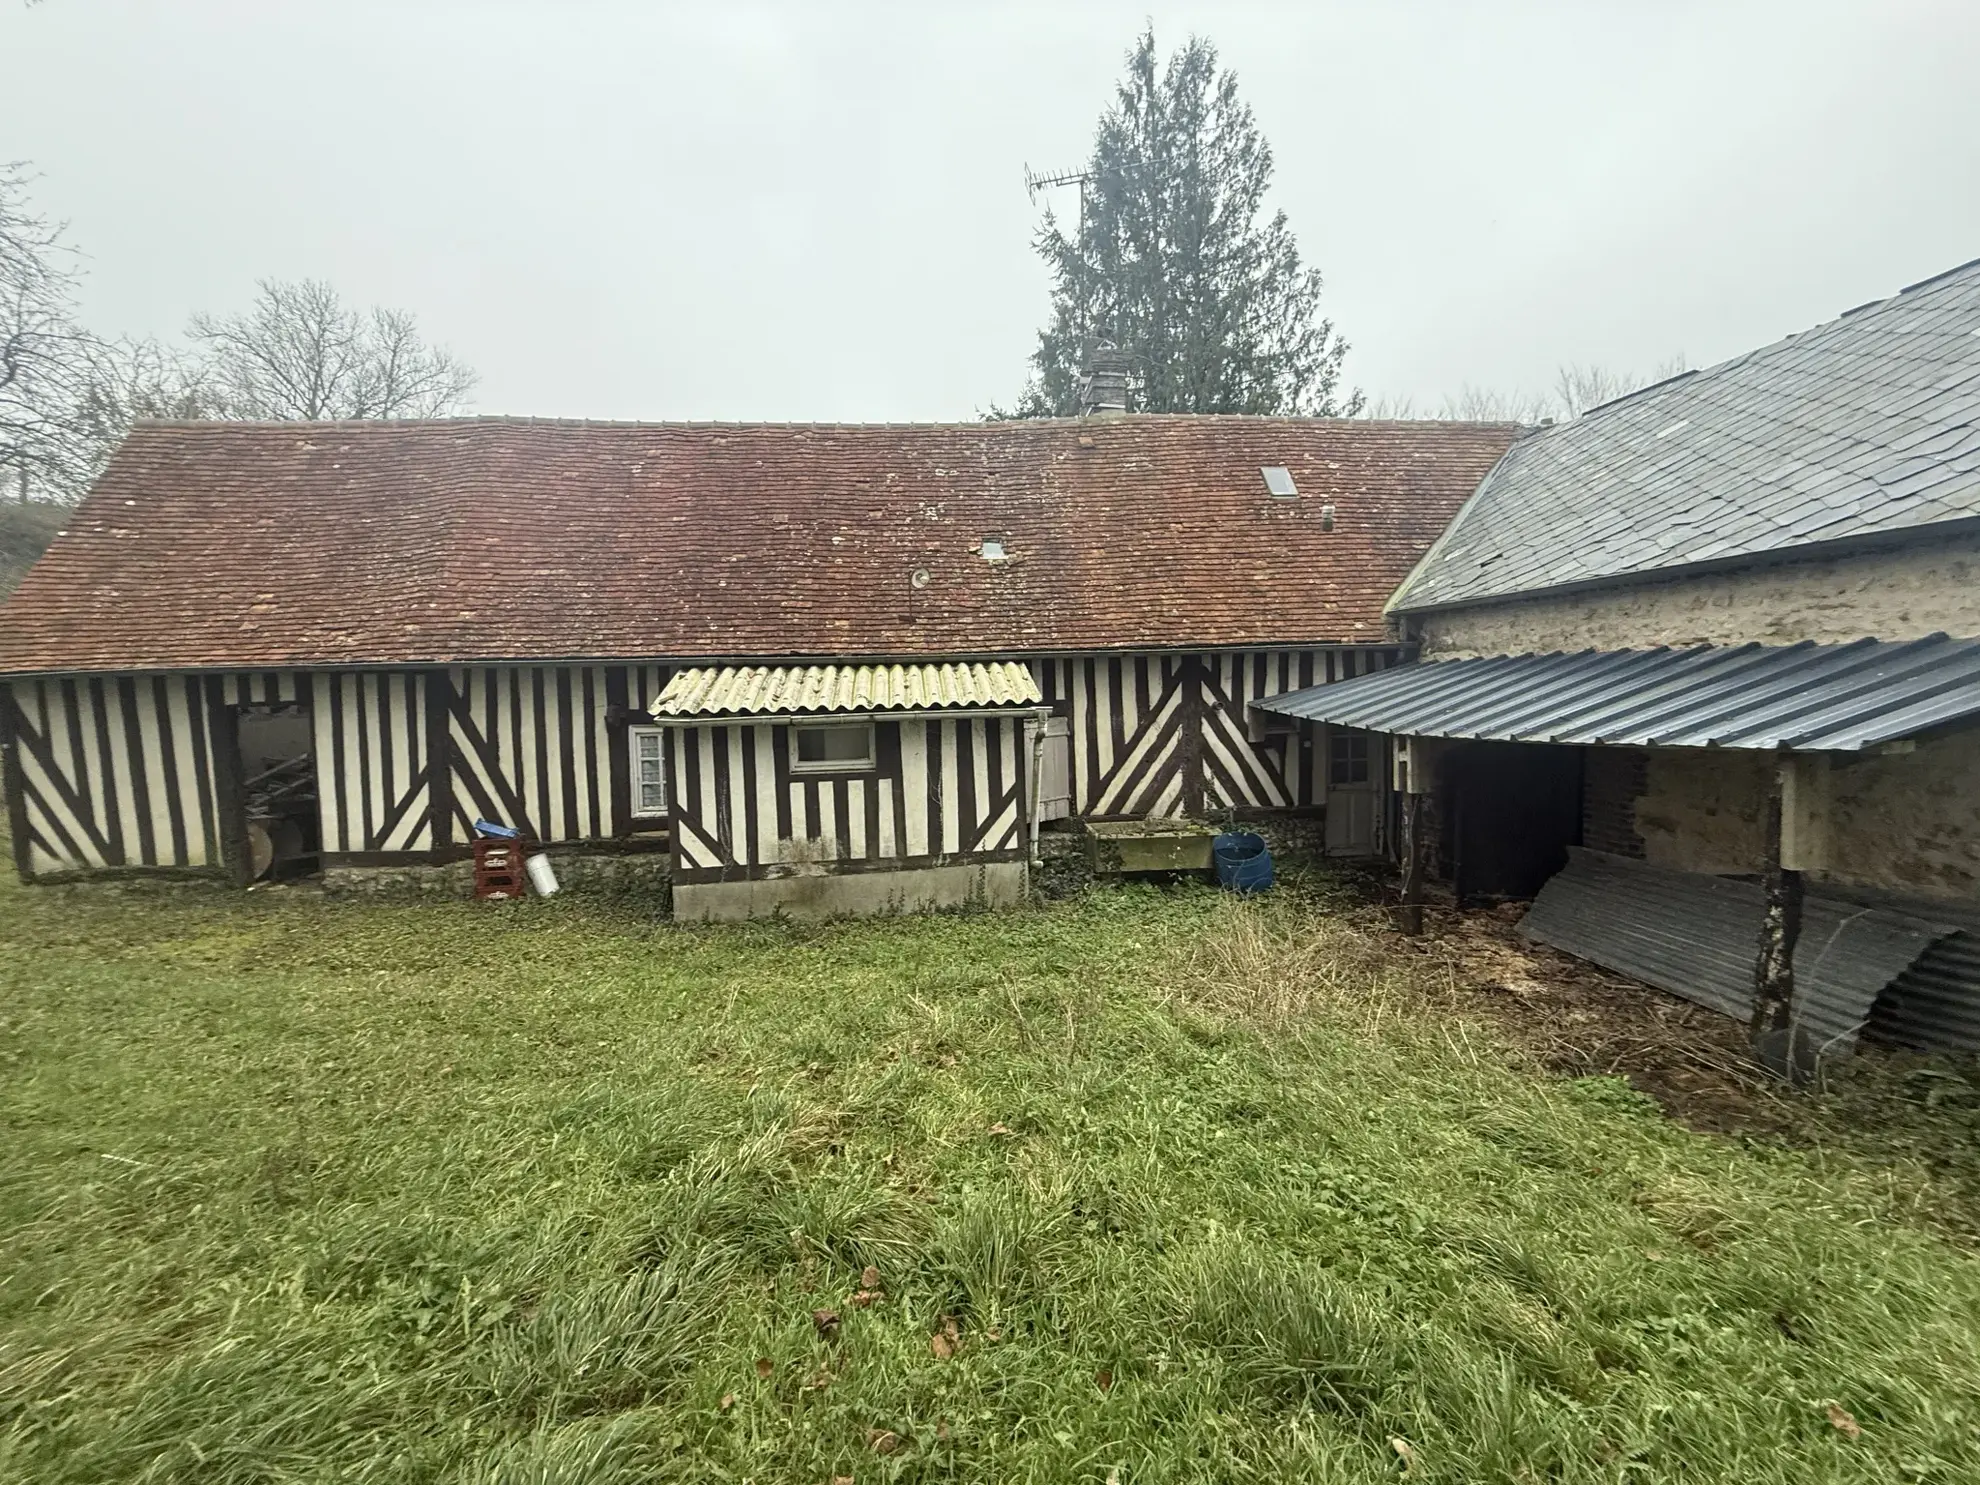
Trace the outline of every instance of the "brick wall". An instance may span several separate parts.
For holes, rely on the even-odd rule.
[[[1646,755],[1640,750],[1593,747],[1584,750],[1582,843],[1592,849],[1639,859],[1646,854],[1636,819],[1636,805],[1647,789]]]

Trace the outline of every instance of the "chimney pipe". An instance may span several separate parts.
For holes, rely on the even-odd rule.
[[[1128,354],[1109,342],[1101,341],[1091,345],[1086,356],[1085,375],[1079,391],[1079,409],[1081,417],[1104,417],[1121,415],[1127,411],[1127,393],[1131,359]]]

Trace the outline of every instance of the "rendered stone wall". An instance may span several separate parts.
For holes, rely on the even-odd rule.
[[[1815,879],[1928,897],[1980,899],[1980,731],[1968,731],[1921,744],[1913,753],[1836,755],[1829,772],[1827,867],[1809,873]],[[1643,753],[1642,789],[1633,802],[1634,825],[1645,860],[1680,869],[1728,875],[1752,874],[1760,869],[1770,763],[1767,755],[1748,751],[1652,750]],[[1616,848],[1590,838],[1599,849]]]
[[[1690,871],[1734,875],[1754,873],[1761,870],[1765,805],[1770,784],[1770,758],[1756,751],[1648,750],[1644,756],[1644,785],[1634,807],[1635,828],[1642,843],[1641,856],[1654,864]]]
[[[1703,644],[1840,642],[1867,637],[1908,641],[1942,631],[1956,637],[1980,637],[1980,536],[1967,535],[1937,544],[1821,562],[1796,563],[1420,615],[1425,659],[1448,659],[1482,655]]]
[[[1833,767],[1829,788],[1833,840],[1830,869],[1823,875],[1853,884],[1932,897],[1980,898],[1980,732],[1965,732],[1925,743],[1911,754],[1859,757]]]

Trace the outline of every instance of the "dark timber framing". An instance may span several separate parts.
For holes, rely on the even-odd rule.
[[[12,742],[5,783],[16,865],[25,878],[109,869],[188,868],[239,874],[245,870],[244,807],[236,757],[238,709],[293,708],[308,715],[319,790],[322,859],[329,865],[454,859],[485,815],[549,843],[597,849],[670,831],[670,819],[634,817],[626,727],[641,724],[673,667],[656,662],[24,677],[0,681],[0,722]],[[1309,738],[1250,735],[1243,710],[1247,701],[1384,667],[1401,655],[1396,646],[1146,652],[1031,658],[1045,701],[1069,722],[1071,810],[1092,819],[1180,813],[1317,811],[1327,788]],[[866,790],[851,776],[808,776],[770,796],[742,790],[727,834],[780,840],[827,818],[872,843],[888,838],[898,861],[965,850],[961,841],[911,846],[906,798]],[[950,784],[955,805],[973,817],[1005,808],[1020,835],[1030,764],[997,751],[978,767],[976,736],[954,742],[966,763]],[[893,778],[905,768],[898,728],[879,729],[877,766]],[[713,853],[715,844],[691,825],[685,847]],[[726,777],[739,763],[728,754],[710,763]],[[722,866],[718,852],[692,870]],[[973,838],[970,850],[1003,849]]]

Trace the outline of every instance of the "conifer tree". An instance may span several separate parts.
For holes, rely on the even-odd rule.
[[[1363,399],[1339,385],[1346,344],[1319,311],[1322,274],[1303,264],[1284,212],[1267,212],[1265,201],[1273,170],[1272,153],[1211,42],[1194,37],[1162,66],[1151,28],[1128,54],[1128,70],[1098,128],[1076,230],[1069,232],[1049,214],[1035,245],[1054,277],[1051,317],[1033,357],[1034,374],[1018,410],[1029,417],[1075,413],[1087,358],[1097,343],[1117,346],[1131,367],[1130,405],[1141,411],[1329,415],[1352,415]]]

